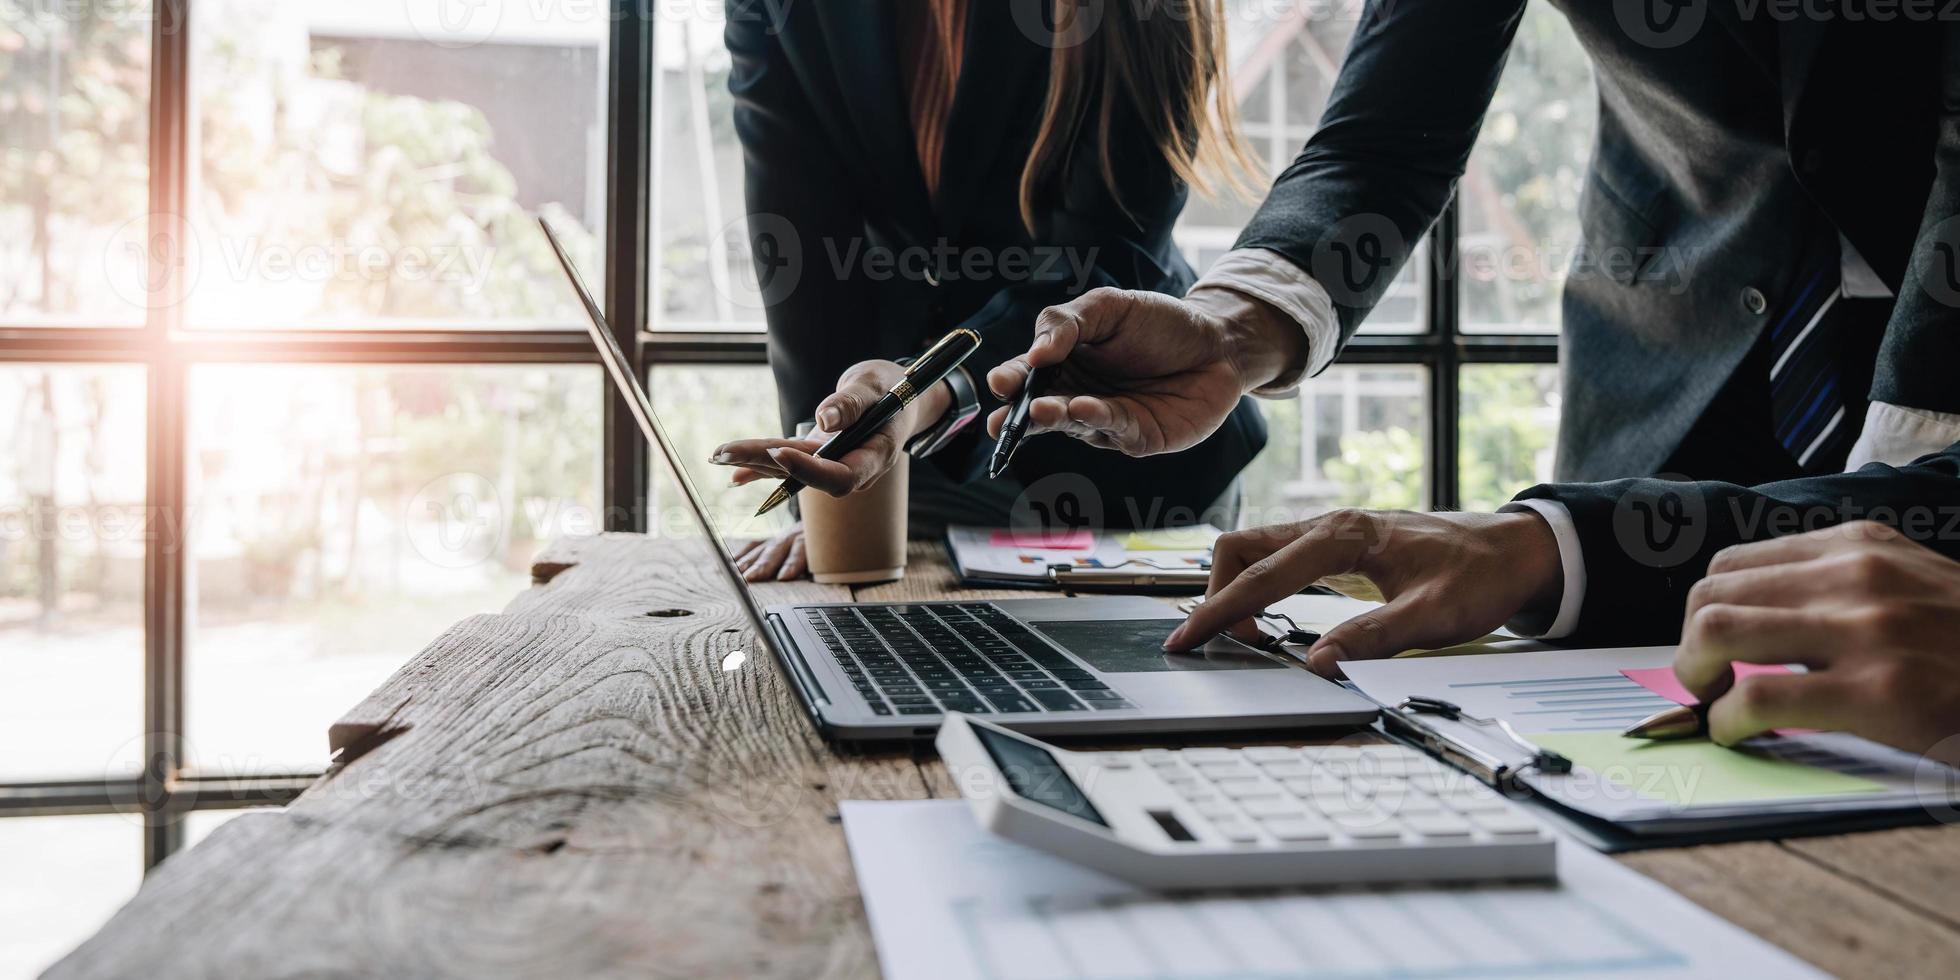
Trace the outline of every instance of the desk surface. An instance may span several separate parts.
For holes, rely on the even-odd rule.
[[[723,659],[748,645],[745,623],[700,548],[624,534],[555,544],[534,566],[535,584],[499,614],[473,617],[449,629],[330,730],[337,765],[285,810],[244,814],[161,867],[117,917],[49,973],[51,977],[332,975],[517,977],[598,975],[852,977],[877,973],[874,952],[837,815],[838,800],[955,796],[930,748],[873,752],[830,749],[814,734],[773,665],[759,657],[727,670]],[[1960,829],[1931,827],[1783,842],[1721,845],[1627,855],[1623,861],[1814,964],[1845,976],[1948,976],[1960,957]],[[888,600],[1017,594],[957,590],[937,547],[919,544],[904,582],[856,589],[800,583],[766,586],[764,601]]]

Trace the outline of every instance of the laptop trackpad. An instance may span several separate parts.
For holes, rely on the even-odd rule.
[[[1031,623],[1062,647],[1105,673],[1119,673],[1208,670],[1285,669],[1282,665],[1229,638],[1215,640],[1199,650],[1186,653],[1170,653],[1162,650],[1162,641],[1181,620],[1158,618],[1136,620],[1036,622]]]

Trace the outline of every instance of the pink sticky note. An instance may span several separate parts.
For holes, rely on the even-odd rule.
[[[1050,530],[1028,531],[1009,529],[998,529],[991,532],[990,543],[993,547],[1059,551],[1072,551],[1089,550],[1094,547],[1094,534],[1088,530]]]
[[[1682,686],[1671,667],[1624,669],[1621,673],[1650,691],[1677,704],[1686,705],[1698,704],[1698,700]],[[1782,665],[1767,665],[1732,661],[1731,668],[1737,680],[1751,675],[1771,673],[1790,673],[1789,667]],[[1774,732],[1779,735],[1793,735],[1808,734],[1812,730],[1800,729],[1778,729]]]

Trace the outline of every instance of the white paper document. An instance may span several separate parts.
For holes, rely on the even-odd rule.
[[[1682,978],[1694,976],[1813,977],[1824,975],[1642,876],[1580,846],[1562,846],[1557,884],[1426,887],[1408,886],[1164,897],[983,832],[961,800],[843,803],[844,826],[885,976],[891,980],[919,978],[1035,978],[1450,977],[1551,977]]]

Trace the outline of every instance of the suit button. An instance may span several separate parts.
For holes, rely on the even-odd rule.
[[[1741,300],[1745,309],[1753,315],[1762,315],[1767,311],[1768,305],[1766,295],[1754,287],[1747,287],[1742,291]]]

